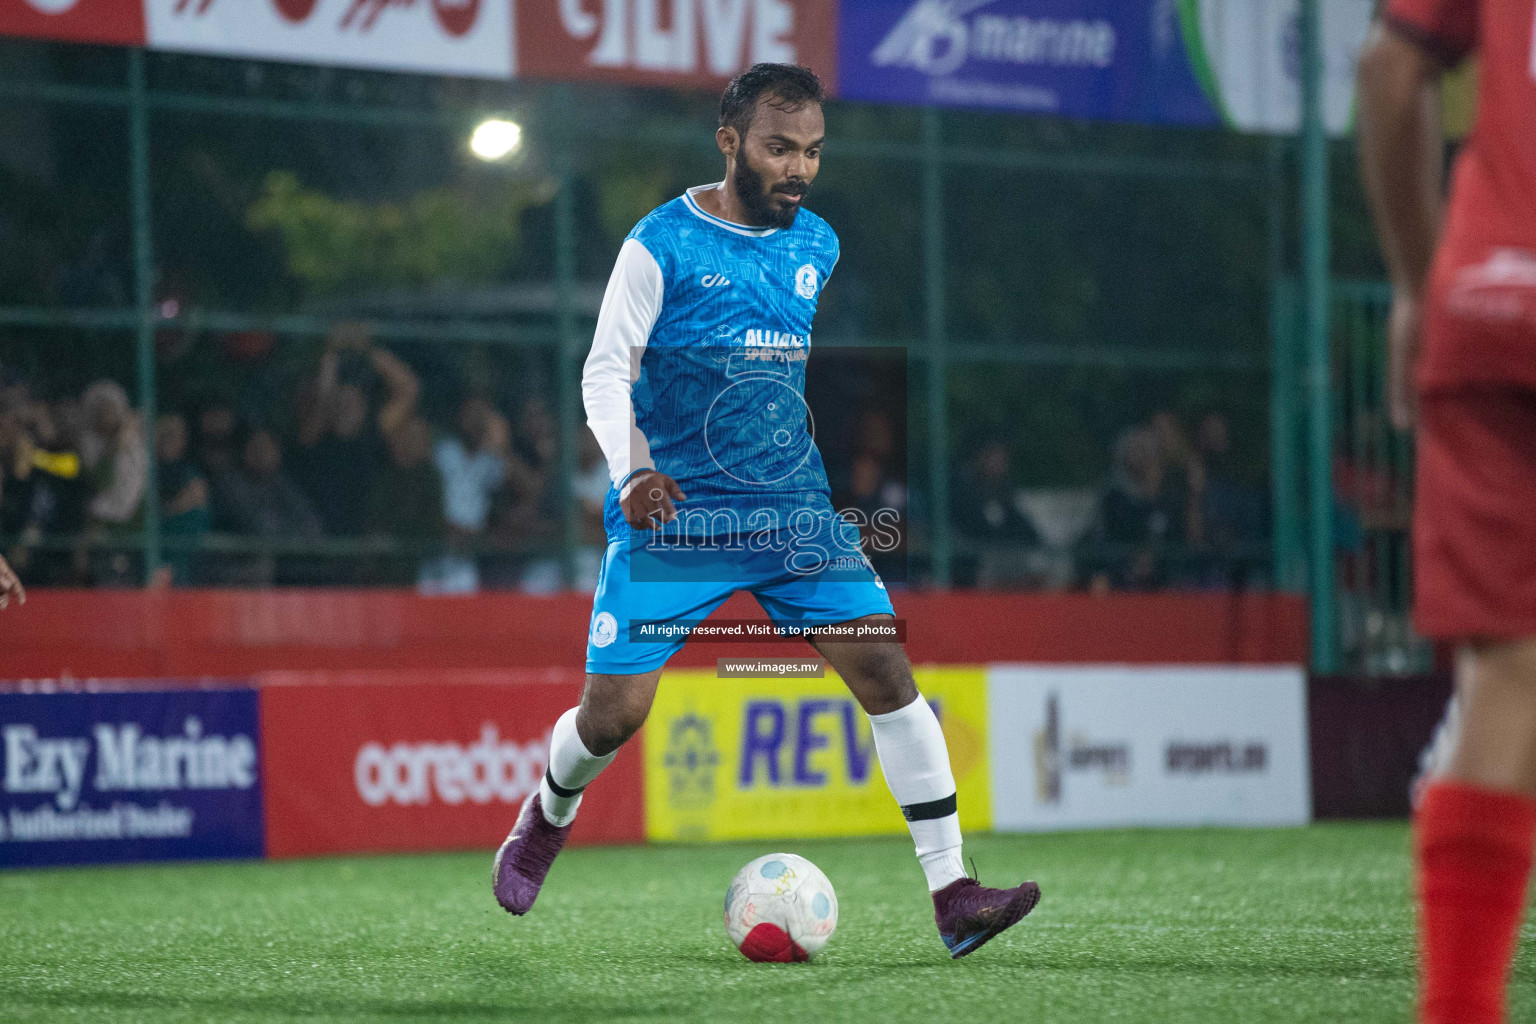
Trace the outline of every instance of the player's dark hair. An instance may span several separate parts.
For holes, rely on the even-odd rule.
[[[822,104],[826,98],[823,87],[814,72],[804,66],[778,63],[758,63],[734,78],[723,92],[720,103],[719,125],[734,127],[742,136],[746,134],[760,99],[766,97],[774,105],[791,113],[810,103]]]

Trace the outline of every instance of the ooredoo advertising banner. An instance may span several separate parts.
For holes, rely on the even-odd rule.
[[[1137,826],[1242,825],[1298,825],[1311,817],[1304,672],[1300,668],[1194,667],[1062,667],[998,665],[987,670],[994,826],[1001,831]]]
[[[1193,125],[1225,125],[1247,131],[1295,132],[1300,111],[1299,0],[841,0],[839,11],[839,94],[846,98],[891,103],[990,108],[1106,120]],[[1347,131],[1351,118],[1355,61],[1373,13],[1373,0],[1331,0],[1323,5],[1325,117],[1331,132]]]
[[[511,0],[146,0],[149,45],[154,48],[232,56],[471,76],[506,77],[514,74],[512,8]]]
[[[654,840],[718,840],[869,835],[906,832],[906,824],[882,776],[867,718],[842,682],[831,672],[823,679],[722,679],[705,672],[668,673],[660,690],[645,732],[646,835]],[[986,690],[984,669],[924,667],[915,671],[920,690],[935,708],[946,738],[955,775],[962,826],[979,831],[990,827]]]
[[[836,9],[830,0],[517,0],[519,74],[668,86],[718,86],[756,62],[800,63],[812,68],[831,85],[835,80]]]
[[[35,37],[85,43],[140,45],[145,44],[145,25],[143,0],[3,0],[0,4],[0,35]]]
[[[498,673],[411,673],[393,680],[387,673],[275,673],[263,678],[261,715],[268,780],[266,802],[268,855],[278,857],[347,852],[495,848],[508,833],[525,798],[535,791],[547,767],[549,732],[560,715],[580,700],[580,683],[520,682]],[[644,837],[639,754],[631,744],[586,792],[572,842],[638,842]]]
[[[140,692],[24,694],[0,692],[0,867],[219,857],[258,857],[262,855],[262,781],[256,693],[249,689]]]

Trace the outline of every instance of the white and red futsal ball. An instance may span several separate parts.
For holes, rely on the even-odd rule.
[[[746,958],[758,962],[805,962],[821,951],[834,933],[839,913],[835,891],[824,873],[804,857],[786,853],[774,853],[757,858],[742,868],[730,885],[725,899],[724,920],[731,939]]]

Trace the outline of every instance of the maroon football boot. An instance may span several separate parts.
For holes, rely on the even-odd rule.
[[[536,791],[524,802],[511,833],[498,850],[493,867],[493,890],[499,905],[514,915],[525,915],[533,905],[553,861],[564,845],[571,831],[571,825],[561,827],[550,824],[543,814],[539,795]]]
[[[957,880],[932,894],[938,931],[953,960],[965,956],[1019,921],[1033,910],[1041,897],[1039,886],[1033,882],[1026,882],[1013,889],[994,889],[981,886],[975,879],[967,877]]]

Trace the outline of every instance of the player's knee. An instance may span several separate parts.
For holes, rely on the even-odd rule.
[[[919,693],[914,683],[909,676],[903,679],[893,679],[883,682],[875,688],[865,690],[861,704],[868,714],[887,714],[907,706],[917,700]]]
[[[850,673],[849,684],[867,714],[885,714],[910,705],[919,695],[908,663],[899,646],[882,644],[872,646]]]
[[[649,711],[649,702],[620,699],[606,702],[601,707],[583,706],[578,716],[578,730],[584,744],[592,755],[602,757],[618,749],[634,735],[644,723]]]

